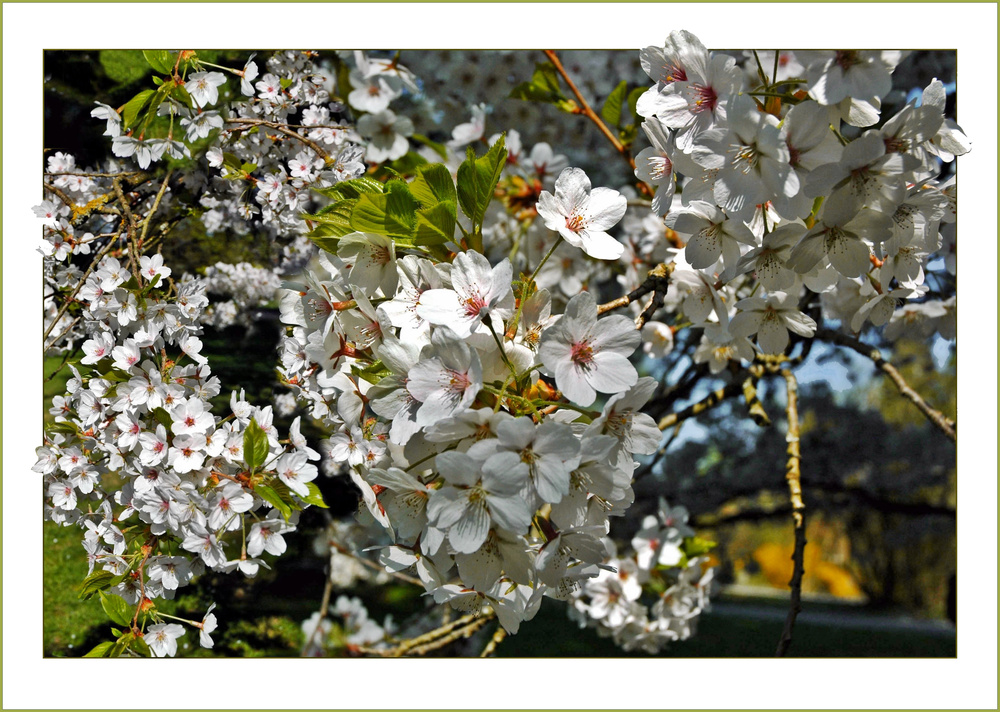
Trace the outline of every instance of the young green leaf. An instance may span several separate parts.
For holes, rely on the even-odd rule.
[[[623,80],[616,87],[608,96],[601,110],[601,115],[604,120],[610,127],[615,128],[619,126],[622,116],[623,103],[625,100],[627,89],[627,82]]]
[[[135,637],[132,642],[132,649],[134,650],[144,657],[152,657],[152,653],[144,639],[140,637]]]
[[[91,597],[96,593],[111,586],[116,576],[112,573],[103,569],[94,571],[85,578],[80,587],[78,596],[82,599],[86,599]]]
[[[169,431],[171,430],[173,423],[173,419],[166,410],[161,407],[158,407],[153,410],[153,415],[157,422],[165,427]]]
[[[328,508],[328,506],[323,499],[319,488],[312,482],[306,483],[309,493],[307,497],[302,499],[304,502],[322,508]]]
[[[140,115],[150,103],[158,90],[147,89],[140,92],[127,102],[122,111],[123,123],[124,128],[128,129],[134,125]]]
[[[121,85],[126,85],[141,79],[150,71],[143,57],[143,53],[139,50],[100,50],[98,59],[108,78]]]
[[[381,360],[378,360],[365,368],[361,368],[352,365],[351,370],[355,376],[362,378],[370,383],[375,384],[379,383],[382,379],[391,374],[391,371],[383,364]]]
[[[638,124],[641,118],[636,112],[636,106],[640,96],[647,90],[643,87],[637,87],[630,92],[626,102],[630,113],[636,119],[631,123]]]
[[[505,146],[505,137],[502,133],[501,136],[483,157],[477,159],[474,151],[470,146],[467,150],[467,159],[459,167],[457,177],[457,191],[459,202],[465,215],[472,221],[474,231],[480,232],[487,208],[492,199],[507,157],[507,150]]]
[[[409,185],[410,190],[415,198],[425,207],[432,206],[443,201],[452,201],[453,210],[457,194],[450,170],[443,164],[437,163],[420,167],[417,171],[417,175]]]
[[[456,222],[456,209],[453,201],[443,201],[431,207],[417,211],[417,219],[416,230],[414,234],[414,245],[437,245],[453,240]]]
[[[86,658],[96,658],[109,657],[112,650],[117,643],[113,641],[105,641],[98,644],[92,649],[82,656]]]
[[[319,247],[332,254],[336,254],[339,238],[354,231],[350,223],[350,216],[358,200],[343,200],[331,206],[327,206],[316,215],[303,215],[304,220],[317,224],[307,236]]]
[[[130,626],[132,617],[128,604],[121,597],[112,594],[110,595],[100,591],[99,593],[102,607],[104,611],[112,621],[123,626]]]
[[[142,53],[147,62],[155,71],[169,75],[173,73],[177,58],[177,54],[166,50],[143,50]]]
[[[384,235],[391,237],[410,238],[416,226],[416,209],[419,204],[403,181],[393,180],[386,185],[387,192],[381,195],[365,194],[360,197],[351,214],[350,224],[354,230]]]
[[[707,553],[717,546],[716,542],[696,537],[684,538],[682,545],[682,549],[685,555],[689,558],[693,558]]]
[[[371,177],[363,177],[341,182],[329,187],[312,189],[316,192],[330,198],[334,201],[338,201],[358,198],[364,194],[371,193],[380,194],[385,191],[385,185]]]
[[[291,506],[279,496],[275,489],[267,485],[261,484],[254,487],[254,492],[263,499],[271,504],[280,512],[287,522],[292,513]]]
[[[250,422],[244,433],[243,444],[243,448],[244,458],[248,466],[252,469],[256,469],[262,466],[266,461],[269,451],[268,437],[252,417]]]

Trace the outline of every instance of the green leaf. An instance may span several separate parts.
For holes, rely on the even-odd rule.
[[[109,657],[112,650],[117,643],[113,641],[103,641],[82,656],[86,658],[96,658]]]
[[[446,165],[439,163],[419,167],[415,178],[409,185],[410,190],[415,198],[424,206],[428,207],[443,201],[451,201],[453,206],[457,195],[454,182],[450,171]]]
[[[172,75],[177,59],[177,53],[164,50],[143,50],[142,53],[147,62],[155,71],[168,75]]]
[[[636,108],[637,102],[642,94],[645,93],[646,89],[642,87],[637,87],[630,92],[626,102],[629,110],[632,116],[636,118],[633,124],[638,124],[641,118],[636,113]]]
[[[123,85],[132,83],[141,79],[149,72],[149,68],[144,60],[142,51],[137,50],[100,50],[98,59],[109,79]]]
[[[489,204],[493,198],[495,189],[506,161],[507,151],[505,144],[505,135],[502,134],[485,155],[477,159],[474,151],[470,146],[467,150],[467,159],[459,167],[457,177],[457,190],[459,202],[464,213],[473,222],[473,229],[477,232],[481,231],[482,222]]]
[[[173,419],[166,410],[161,407],[153,409],[153,415],[159,424],[163,425],[167,431],[171,430],[173,423]]]
[[[102,608],[112,621],[120,625],[130,627],[132,618],[130,609],[128,605],[121,597],[111,594],[107,594],[103,591],[99,591]]]
[[[717,546],[716,542],[696,537],[691,537],[683,539],[682,549],[686,556],[690,558],[694,558],[707,553]]]
[[[93,572],[86,577],[79,588],[79,598],[86,599],[91,597],[96,593],[111,586],[116,578],[114,574],[108,571],[101,569]]]
[[[421,134],[412,134],[410,138],[422,144],[427,146],[433,150],[443,159],[446,160],[448,156],[447,148],[442,144],[433,141]]]
[[[112,594],[110,595],[100,591],[99,593],[102,607],[104,611],[112,621],[126,627],[131,625],[132,616],[128,605],[121,597]]]
[[[304,502],[324,509],[329,508],[323,499],[319,488],[312,482],[308,482],[306,485],[309,491],[309,495],[303,499]]]
[[[244,433],[243,442],[243,450],[244,458],[248,466],[252,469],[256,469],[262,466],[265,462],[269,453],[269,446],[267,434],[260,427],[252,417],[250,422]]]
[[[335,201],[360,198],[362,195],[371,193],[380,194],[385,193],[385,185],[371,177],[363,177],[341,182],[327,188],[314,188],[315,192],[330,198]]]
[[[403,181],[393,180],[386,185],[387,193],[381,195],[365,194],[360,197],[351,214],[350,223],[354,230],[393,237],[410,238],[416,226],[416,209],[419,204]]]
[[[135,637],[132,641],[132,648],[137,652],[145,657],[152,657],[152,653],[144,639],[140,637]]]
[[[64,422],[59,422],[46,426],[46,431],[50,433],[64,433],[79,436],[79,431],[78,426],[69,421],[62,421]]]
[[[106,657],[119,657],[128,649],[129,645],[134,639],[133,634],[129,633],[119,638],[114,644],[112,648]]]
[[[362,378],[370,383],[375,384],[379,383],[382,379],[392,374],[391,370],[386,367],[380,359],[370,365],[360,369],[358,366],[352,365],[351,370],[355,376]]]
[[[570,112],[577,110],[577,104],[573,101],[566,98],[560,89],[558,72],[552,63],[538,63],[530,82],[521,83],[511,91],[509,98],[553,104],[563,111]]]
[[[282,499],[272,486],[261,484],[254,487],[254,492],[263,499],[271,504],[280,512],[287,522],[292,513],[290,505]]]
[[[332,206],[326,206],[320,213],[313,215],[303,215],[306,220],[317,224],[307,235],[318,247],[332,254],[336,254],[340,238],[354,231],[350,223],[350,218],[357,200],[344,200]]]
[[[388,171],[390,170],[397,175],[410,175],[414,174],[417,168],[428,163],[427,159],[415,152],[409,151],[401,157],[389,163],[380,166],[380,170]]]
[[[414,245],[435,245],[454,240],[454,234],[456,222],[456,208],[453,201],[444,201],[429,208],[418,210],[416,229],[414,235]]]
[[[617,127],[621,120],[623,103],[625,100],[627,89],[627,82],[622,80],[606,99],[601,111],[601,116],[608,125],[612,127]]]
[[[293,80],[290,78],[280,78],[279,82],[282,89],[287,89],[293,84]]]
[[[127,102],[122,111],[123,123],[125,129],[129,128],[135,123],[139,116],[150,103],[158,90],[147,89],[140,92]]]

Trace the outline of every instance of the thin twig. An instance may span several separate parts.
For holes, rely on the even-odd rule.
[[[151,208],[147,214],[143,223],[143,227],[139,239],[139,244],[143,245],[153,216],[156,212],[166,191],[167,186],[172,173],[172,169],[170,169],[165,176]]]
[[[428,652],[442,648],[457,640],[464,638],[468,638],[474,633],[487,624],[492,616],[486,616],[484,615],[447,635],[436,640],[428,643],[410,648],[407,652],[410,655],[422,655]]]
[[[262,126],[273,129],[281,133],[298,140],[310,148],[328,165],[336,161],[326,151],[313,141],[290,129],[285,125],[260,119],[238,118],[225,119],[227,123],[241,125],[258,126]]]
[[[877,367],[895,384],[901,395],[911,402],[926,416],[928,420],[942,431],[950,439],[957,442],[956,430],[957,426],[956,422],[928,404],[917,392],[910,387],[896,368],[883,357],[879,350],[848,335],[824,329],[817,332],[815,337],[848,347],[872,360]]]
[[[804,572],[805,524],[804,512],[805,508],[802,493],[800,464],[801,460],[797,396],[797,381],[793,373],[787,369],[782,369],[781,374],[785,379],[787,390],[787,402],[786,409],[788,424],[786,437],[788,458],[786,468],[786,475],[792,507],[795,542],[793,553],[793,573],[790,581],[791,593],[790,607],[776,651],[776,657],[781,657],[786,653],[792,641],[792,632],[797,616],[801,611],[801,591]]]
[[[423,582],[418,579],[397,571],[389,571],[382,566],[363,557],[358,555],[346,548],[339,545],[331,541],[331,547],[341,554],[351,557],[363,565],[368,567],[380,573],[386,573],[392,577],[412,585],[423,587]]]
[[[546,56],[561,76],[576,98],[580,108],[580,112],[593,122],[608,139],[616,150],[624,157],[634,174],[636,168],[636,164],[628,148],[624,146],[593,109],[581,93],[563,66],[555,52],[551,50],[542,50]],[[654,193],[648,185],[641,181],[637,184],[642,193],[651,197]]]
[[[111,241],[100,251],[90,263],[87,269],[79,282],[62,306],[46,330],[43,334],[43,349],[50,348],[55,342],[48,347],[44,346],[45,342],[54,326],[59,321],[82,288],[90,274],[95,268],[102,258],[111,248],[122,232],[120,228]]]
[[[328,572],[327,578],[322,597],[319,611],[320,616],[307,644],[303,649],[302,656],[305,657],[307,653],[314,644],[316,637],[328,615],[329,604],[332,593],[333,585],[332,572]]]
[[[623,296],[598,306],[598,315],[626,306],[640,299],[648,293],[653,292],[653,296],[649,304],[636,321],[637,328],[641,328],[657,309],[662,306],[669,284],[669,278],[675,268],[675,262],[661,263],[649,271],[645,280],[633,291]]]
[[[123,211],[123,221],[125,225],[128,249],[130,268],[138,283],[141,285],[141,281],[139,273],[139,263],[136,245],[135,244],[135,219],[130,206],[124,195],[121,187],[120,180],[116,178],[112,182],[114,190]]]

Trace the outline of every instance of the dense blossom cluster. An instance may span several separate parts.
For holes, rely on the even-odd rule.
[[[535,615],[544,597],[566,601],[573,617],[630,650],[650,651],[690,635],[708,596],[712,573],[684,509],[666,506],[644,521],[628,555],[617,555],[610,523],[632,504],[637,459],[658,453],[661,429],[643,409],[663,391],[646,366],[669,354],[681,329],[694,334],[693,360],[717,374],[815,335],[818,320],[835,320],[856,334],[872,323],[892,339],[906,333],[954,338],[955,297],[931,292],[926,279],[934,259],[954,275],[955,183],[939,182],[940,164],[969,150],[968,139],[944,113],[945,89],[937,79],[887,121],[879,116],[900,52],[784,52],[771,77],[767,57],[712,54],[690,33],[678,31],[639,57],[654,86],[638,95],[634,110],[649,145],[634,157],[641,189],[599,187],[545,142],[525,147],[517,130],[487,134],[487,107],[476,106],[443,144],[425,138],[393,102],[425,103],[419,80],[395,59],[340,52],[332,69],[307,52],[276,52],[260,68],[252,56],[238,71],[194,63],[177,93],[167,93],[143,121],[101,103],[92,115],[105,122],[115,155],[151,170],[157,161],[192,159],[183,179],[209,234],[265,234],[275,246],[271,265],[218,263],[174,282],[161,256],[110,250],[180,200],[167,181],[144,183],[123,198],[119,182],[77,171],[73,157],[58,152],[47,161],[56,195],[34,209],[45,225],[47,347],[86,354],[60,398],[35,469],[46,476],[47,518],[83,527],[90,564],[116,577],[113,590],[130,604],[172,593],[204,569],[255,574],[263,553],[281,554],[299,508],[322,503],[313,480],[322,471],[349,476],[361,494],[360,526],[332,524],[326,540],[331,576],[344,586],[372,574],[356,563],[372,524],[384,571],[417,578],[433,601],[469,613],[492,612],[510,634]],[[330,435],[317,450],[308,446],[295,419],[288,440],[278,440],[270,407],[253,407],[234,391],[226,418],[213,415],[210,401],[221,389],[201,352],[201,325],[246,324],[268,302],[276,302],[286,327],[279,354],[281,380]],[[343,626],[318,613],[304,624],[309,655],[331,645],[375,646],[393,629],[370,620],[359,601],[340,597],[333,609]],[[183,627],[158,621],[143,636],[154,655],[173,655]],[[101,210],[116,195],[146,220],[140,228],[121,208]],[[654,295],[600,304],[612,292]],[[147,131],[166,116],[170,127],[154,138]],[[287,393],[275,406],[287,414],[295,408]],[[122,173],[122,164],[110,161],[103,173]],[[481,160],[472,146],[490,147]]]

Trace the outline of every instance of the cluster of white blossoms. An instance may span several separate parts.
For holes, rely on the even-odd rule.
[[[587,578],[571,599],[570,615],[583,627],[593,627],[603,637],[610,637],[625,650],[639,650],[655,654],[670,642],[687,639],[695,633],[698,617],[707,607],[714,570],[708,566],[709,556],[691,556],[695,533],[687,524],[688,511],[682,506],[672,508],[661,498],[657,516],[649,515],[643,519],[641,528],[632,539],[632,552],[625,557],[609,552],[604,562],[605,566],[595,578]],[[642,599],[645,589],[654,592],[655,600],[648,606]],[[576,543],[571,535],[565,545],[571,547]]]
[[[932,294],[924,278],[936,258],[954,275],[955,184],[938,182],[939,164],[969,150],[968,139],[944,114],[945,92],[940,81],[875,129],[900,52],[782,52],[782,67],[800,67],[801,77],[768,73],[767,62],[709,53],[695,36],[680,30],[639,55],[655,86],[640,95],[634,109],[650,145],[634,158],[641,189],[599,187],[545,142],[525,148],[517,131],[486,136],[487,108],[478,105],[442,144],[417,134],[413,120],[389,109],[395,100],[420,93],[419,81],[396,60],[339,52],[331,70],[307,52],[275,52],[259,70],[252,56],[238,71],[179,56],[141,103],[96,108],[116,155],[147,170],[166,157],[192,160],[181,181],[147,180],[111,161],[100,176],[77,171],[73,157],[58,152],[47,160],[53,196],[34,209],[45,225],[46,347],[85,353],[54,413],[35,469],[45,475],[47,518],[83,528],[95,589],[114,591],[139,614],[205,569],[256,574],[263,553],[280,554],[301,508],[323,502],[313,481],[323,471],[348,475],[361,494],[360,525],[381,528],[378,559],[387,572],[421,582],[430,600],[470,613],[492,612],[510,634],[535,615],[544,597],[567,601],[572,616],[629,649],[652,651],[690,635],[707,599],[712,570],[681,506],[645,519],[628,555],[618,556],[611,523],[631,506],[637,459],[657,454],[663,437],[645,407],[664,393],[643,359],[663,360],[683,329],[694,360],[717,374],[815,334],[818,319],[834,319],[857,334],[870,322],[890,338],[906,333],[954,338],[955,298]],[[213,415],[209,401],[221,391],[202,353],[201,327],[240,324],[273,299],[287,328],[278,354],[280,378],[330,436],[313,450],[293,422],[288,440],[278,440],[270,406],[253,407],[234,391],[226,418]],[[160,254],[138,255],[167,234],[152,215],[195,212],[210,235],[264,233],[275,245],[268,266],[219,263],[173,282]],[[306,622],[307,652],[318,653],[333,639],[373,646],[392,628],[369,621],[361,602],[339,599],[345,624],[334,627],[325,611]],[[332,578],[345,586],[367,576],[355,563],[366,547],[333,525],[327,543]],[[151,653],[172,656],[183,627],[157,619],[144,636]],[[203,645],[216,622],[211,610],[200,625]],[[280,414],[295,411],[287,393],[274,404]],[[210,306],[207,292],[232,298]]]
[[[639,412],[656,388],[653,379],[640,377],[628,359],[641,342],[631,318],[614,315],[599,319],[593,295],[585,291],[570,300],[561,316],[552,315],[550,294],[543,289],[515,304],[510,260],[493,265],[478,251],[459,251],[451,263],[437,263],[415,255],[395,256],[393,241],[355,232],[341,239],[339,255],[322,255],[323,273],[310,272],[308,282],[290,286],[282,300],[282,319],[294,327],[283,348],[283,377],[313,403],[312,414],[336,432],[325,445],[332,460],[343,464],[361,492],[369,514],[389,531],[395,543],[382,552],[381,561],[392,570],[414,569],[430,594],[467,612],[491,606],[510,633],[535,612],[543,594],[565,599],[585,577],[595,574],[605,555],[599,539],[608,533],[608,516],[622,514],[632,501],[633,455],[654,453],[661,435],[652,418]],[[542,552],[560,550],[559,536],[575,530],[594,545],[576,555],[545,556]],[[599,392],[611,396],[600,409],[592,410]],[[541,373],[553,378],[555,389],[539,378]]]
[[[225,328],[238,323],[248,327],[254,320],[254,308],[264,306],[273,300],[281,284],[281,279],[273,269],[258,267],[246,262],[234,264],[219,262],[206,268],[204,274],[199,277],[185,275],[182,281],[201,281],[207,294],[231,297],[224,301],[217,301],[209,304],[202,314],[202,322],[218,328]]]
[[[955,182],[939,183],[940,163],[969,151],[969,142],[954,122],[944,117],[945,89],[938,79],[879,127],[881,101],[891,89],[891,73],[902,58],[901,52],[848,51],[782,52],[782,76],[767,78],[772,66],[749,57],[742,69],[731,56],[708,52],[698,39],[686,31],[674,31],[662,47],[649,47],[641,52],[643,67],[656,84],[639,98],[636,111],[646,118],[641,127],[652,145],[636,156],[636,176],[657,187],[652,207],[678,235],[685,251],[674,256],[673,289],[665,303],[705,329],[698,359],[720,371],[729,360],[752,357],[751,337],[763,353],[781,354],[793,335],[813,337],[817,322],[798,308],[807,293],[820,293],[823,317],[840,321],[857,334],[867,322],[878,327],[890,322],[919,322],[925,336],[936,329],[948,339],[954,332],[955,301],[929,296],[924,269],[929,260],[954,253]],[[801,66],[801,78],[790,78],[785,67]],[[903,325],[885,331],[890,339],[905,330]],[[751,92],[748,87],[761,81],[764,87]]]
[[[214,416],[210,400],[221,392],[202,352],[200,316],[208,302],[198,282],[183,283],[172,296],[163,285],[171,270],[155,257],[141,256],[139,274],[134,275],[112,256],[104,256],[78,292],[84,331],[88,334],[81,347],[84,354],[63,395],[54,397],[50,411],[55,423],[46,428],[45,444],[36,450],[38,460],[33,469],[45,476],[45,517],[64,526],[78,525],[82,530],[90,569],[84,592],[108,591],[122,598],[130,611],[115,622],[133,627],[141,612],[159,619],[152,605],[156,598],[170,598],[202,571],[236,571],[251,577],[258,573],[264,551],[278,556],[286,550],[283,535],[295,530],[298,510],[322,501],[311,480],[316,479],[318,454],[308,448],[295,420],[287,440],[279,440],[270,408],[253,406],[233,391],[228,417]],[[145,630],[145,644],[154,655],[173,654],[183,626],[159,622]],[[200,643],[211,648],[211,638],[205,633]],[[193,624],[204,633],[207,623]]]

